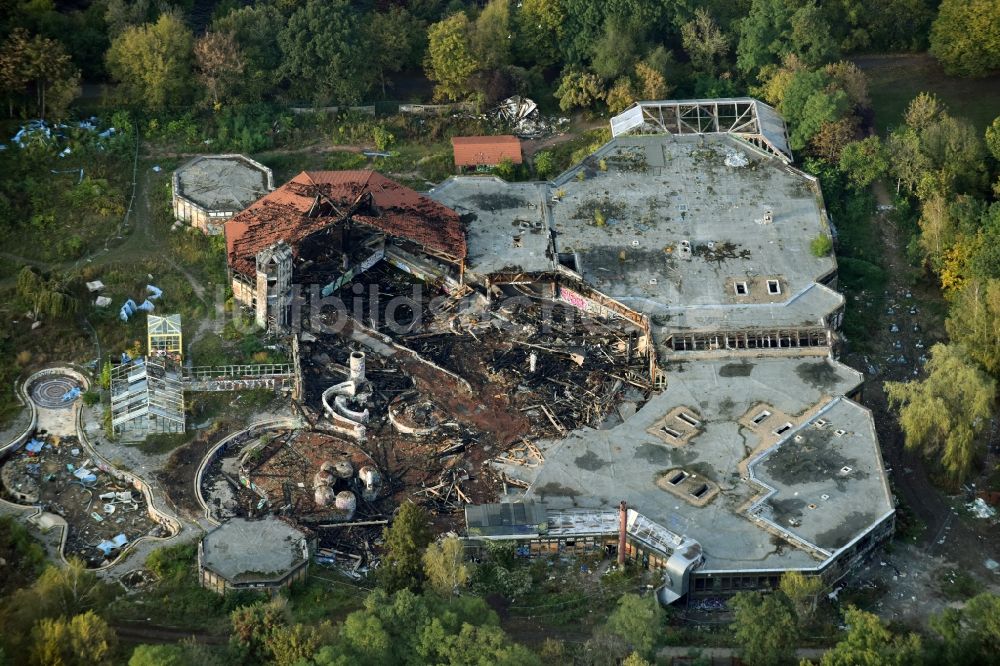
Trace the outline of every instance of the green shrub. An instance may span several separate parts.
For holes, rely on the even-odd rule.
[[[542,180],[547,180],[556,174],[556,167],[554,155],[551,151],[541,151],[535,155],[534,162],[537,177]]]
[[[833,247],[833,243],[831,238],[823,233],[813,238],[810,244],[810,252],[816,257],[825,257],[830,253]]]
[[[381,125],[374,127],[372,134],[374,142],[377,150],[381,151],[385,151],[394,143],[396,138],[394,134]]]
[[[82,397],[84,405],[91,407],[97,404],[100,400],[100,393],[96,391],[91,390],[83,393]]]
[[[493,173],[500,178],[506,181],[514,181],[516,173],[514,164],[509,158],[505,158],[493,168]]]

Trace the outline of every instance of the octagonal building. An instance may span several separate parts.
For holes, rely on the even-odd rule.
[[[176,218],[211,235],[222,233],[223,223],[258,199],[274,189],[271,169],[243,155],[229,154],[196,157],[180,167],[173,173],[173,210]]]
[[[199,580],[202,586],[220,594],[239,589],[275,590],[305,578],[310,558],[310,542],[307,534],[280,519],[272,516],[261,520],[233,519],[207,533],[199,544],[198,555]]]

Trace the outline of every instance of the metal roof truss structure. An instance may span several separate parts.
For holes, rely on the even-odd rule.
[[[658,132],[680,135],[722,133],[736,136],[790,164],[793,160],[785,125],[779,114],[770,106],[752,98],[729,98],[710,100],[649,101],[637,103],[611,119],[612,136],[619,136],[633,131]]]

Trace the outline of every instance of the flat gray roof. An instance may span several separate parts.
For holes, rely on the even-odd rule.
[[[209,211],[239,212],[273,189],[273,179],[270,169],[241,155],[222,155],[218,156],[200,156],[183,165],[176,170],[174,178],[175,193]]]
[[[819,548],[835,547],[867,530],[874,518],[892,512],[870,412],[842,396],[861,386],[861,373],[827,358],[762,357],[674,362],[665,365],[669,385],[626,420],[603,430],[583,429],[561,440],[539,442],[546,461],[536,469],[503,465],[505,473],[530,483],[524,499],[543,501],[552,508],[616,509],[620,499],[669,531],[697,540],[703,547],[706,571],[761,570],[817,567],[826,555],[796,542],[796,531],[782,540],[763,515],[755,523],[745,512],[756,501],[778,502],[784,519],[800,508],[797,503],[779,504],[805,492],[837,498],[814,510],[801,508],[801,539],[817,539]],[[843,462],[825,480],[813,469],[781,464],[801,451],[786,443],[771,452],[777,462],[758,459],[752,472],[776,491],[766,498],[768,488],[745,479],[749,460],[781,441],[774,430],[783,428],[786,417],[792,424],[782,435],[791,438],[816,418],[827,418],[835,430],[841,428],[852,434],[836,438],[836,444],[851,447],[836,454],[830,450],[826,459]],[[721,492],[704,506],[697,506],[657,485],[657,480],[676,468],[718,484]],[[700,421],[699,431],[684,444],[672,445],[648,431],[680,406]],[[764,409],[772,414],[760,427],[741,423]],[[845,464],[859,471],[854,477],[836,476]],[[829,416],[817,415],[824,407]]]
[[[558,252],[577,252],[582,276],[597,289],[617,299],[633,298],[635,302],[692,308],[733,307],[748,303],[783,303],[836,269],[834,257],[815,257],[810,250],[811,239],[830,232],[814,181],[808,176],[725,135],[661,136],[619,136],[555,181],[554,189],[560,200],[551,207]],[[729,153],[742,153],[749,163],[741,168],[725,165]],[[775,296],[761,290],[766,279],[779,280],[781,293]],[[737,295],[734,282],[747,281],[751,291],[745,296]],[[684,258],[683,241],[690,243],[690,258]],[[816,312],[813,320],[819,320],[826,312]]]
[[[759,516],[829,552],[841,549],[866,528],[877,522],[893,509],[892,497],[883,470],[872,417],[867,409],[845,398],[839,398],[830,403],[807,423],[788,435],[780,444],[765,452],[749,466],[751,477],[774,491],[758,504]]]
[[[202,542],[202,565],[228,580],[237,581],[247,578],[271,579],[279,577],[303,561],[303,548],[304,534],[281,520],[273,517],[253,521],[237,517],[206,534]]]
[[[549,224],[546,218],[547,183],[508,183],[496,177],[451,177],[428,192],[428,196],[458,212],[466,223],[466,237],[467,247],[466,270],[479,276],[508,271],[542,272],[552,269],[553,261],[545,255],[549,244]]]

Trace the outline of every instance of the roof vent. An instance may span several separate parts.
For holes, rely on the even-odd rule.
[[[804,441],[804,437],[801,435],[795,435],[794,440],[797,443],[801,443]]]
[[[633,240],[632,239],[631,244],[633,247],[638,247],[640,244],[639,240]]]
[[[678,252],[682,259],[690,259],[692,255],[692,251],[691,244],[689,240],[680,240]]]
[[[828,425],[828,421],[824,419],[819,419],[815,422],[815,426],[817,429],[821,429]]]
[[[830,499],[830,495],[826,494],[823,494],[819,497],[821,497],[821,500],[825,501]]]
[[[838,429],[834,431],[834,433],[837,437],[841,437],[845,435],[846,431],[842,429]]]
[[[840,469],[841,473],[847,475],[845,474],[850,474],[852,471],[852,467],[848,466],[845,466]]]

